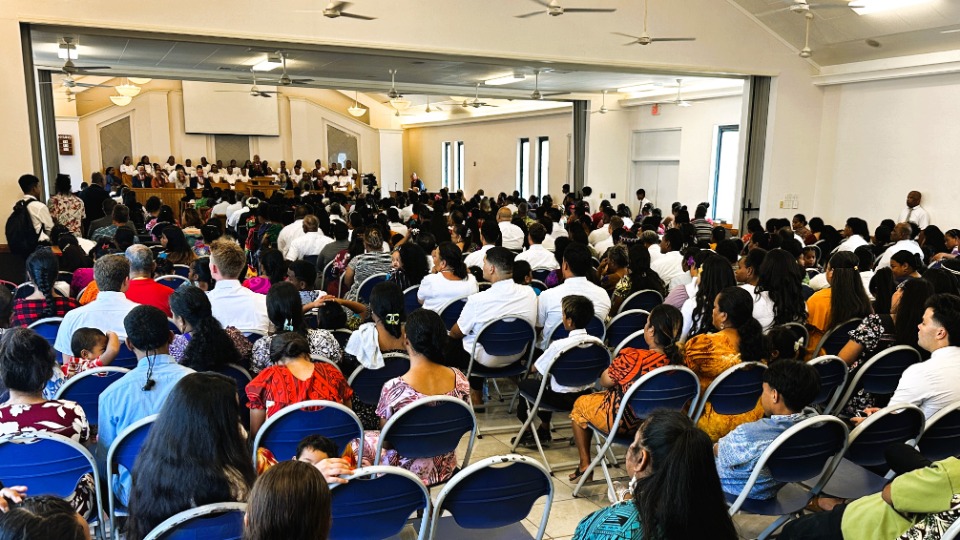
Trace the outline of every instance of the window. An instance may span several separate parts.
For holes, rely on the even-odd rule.
[[[465,160],[464,141],[456,141],[456,166],[453,190],[464,190],[465,174]]]
[[[441,167],[441,172],[442,188],[450,188],[450,175],[451,163],[450,159],[451,155],[451,142],[442,142]]]
[[[737,181],[737,164],[740,134],[738,125],[726,125],[717,127],[714,172],[710,192],[711,210],[711,219],[721,219],[728,223],[733,221],[734,214],[736,185]]]
[[[550,145],[548,137],[538,137],[538,148],[537,157],[538,161],[537,168],[537,190],[536,195],[539,197],[549,193],[549,188],[548,184],[549,178],[549,164],[550,156],[549,151]]]
[[[525,197],[530,178],[530,142],[529,138],[520,138],[518,146],[518,171],[516,185],[516,189],[519,193],[521,197]]]

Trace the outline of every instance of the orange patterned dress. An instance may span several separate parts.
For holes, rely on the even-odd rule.
[[[732,341],[730,336],[724,331],[715,333],[701,334],[690,338],[686,343],[684,349],[686,365],[699,376],[701,386],[701,397],[713,380],[727,369],[741,363],[739,343]],[[698,423],[699,427],[708,434],[714,443],[741,424],[757,420],[763,417],[763,410],[758,400],[757,406],[750,412],[737,415],[724,415],[714,412],[712,407],[708,402]]]
[[[806,351],[806,358],[809,359],[819,355],[819,352],[813,350],[825,333],[829,328],[831,311],[832,290],[829,287],[818,291],[811,296],[807,301],[807,309],[808,315],[806,325],[809,332],[809,339]]]

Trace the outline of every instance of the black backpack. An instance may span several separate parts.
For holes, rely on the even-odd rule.
[[[35,229],[32,218],[27,208],[29,204],[34,203],[44,204],[35,199],[18,201],[14,206],[13,211],[6,223],[5,231],[8,245],[11,252],[21,256],[26,257],[33,253],[38,245],[40,233]],[[43,230],[43,224],[40,229]]]

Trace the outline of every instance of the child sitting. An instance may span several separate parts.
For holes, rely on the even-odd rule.
[[[764,418],[741,425],[719,440],[714,447],[717,467],[722,487],[725,492],[735,496],[740,494],[760,456],[777,437],[794,425],[817,414],[815,410],[806,407],[816,398],[820,390],[819,376],[815,368],[806,363],[794,360],[781,360],[771,364],[763,375],[763,391],[760,399],[764,412]],[[765,469],[759,475],[749,494],[749,498],[762,500],[774,498],[782,485],[771,477],[770,473]]]
[[[808,246],[803,249],[801,260],[802,267],[805,269],[813,269],[822,272],[822,268],[817,263],[817,251],[813,246]]]
[[[66,376],[69,378],[86,370],[110,365],[119,353],[120,343],[117,334],[111,331],[104,334],[101,330],[94,328],[79,328],[74,333],[71,340],[71,349],[73,356],[66,357],[67,371]]]
[[[299,442],[294,459],[315,465],[323,460],[331,458],[339,457],[337,446],[332,440],[320,435],[309,435]]]
[[[763,337],[765,344],[765,348],[769,353],[768,363],[780,360],[796,360],[800,350],[803,346],[803,338],[798,338],[796,333],[789,328],[781,326],[773,326]]]
[[[287,271],[287,281],[294,285],[299,292],[302,304],[305,306],[315,301],[320,297],[326,296],[327,292],[320,290],[314,290],[317,275],[315,266],[303,260],[297,260],[289,263]]]
[[[514,262],[513,271],[513,279],[515,283],[522,285],[530,285],[538,297],[542,291],[539,285],[532,284],[533,279],[532,270],[528,261],[519,260]]]

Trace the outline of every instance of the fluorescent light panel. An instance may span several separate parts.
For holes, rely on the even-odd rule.
[[[62,60],[67,60],[68,54],[68,50],[69,52],[70,60],[77,60],[79,56],[78,46],[74,45],[70,48],[63,44],[60,44],[58,48],[58,57]]]
[[[271,71],[281,66],[282,62],[274,57],[267,57],[266,59],[254,65],[251,69],[255,71],[265,72],[267,71]]]
[[[930,2],[933,0],[856,0],[850,3],[864,7],[852,8],[858,15],[862,15],[894,10]]]
[[[521,74],[513,74],[494,78],[487,80],[485,80],[483,84],[486,86],[497,86],[510,84],[520,82],[526,80],[526,76]]]

